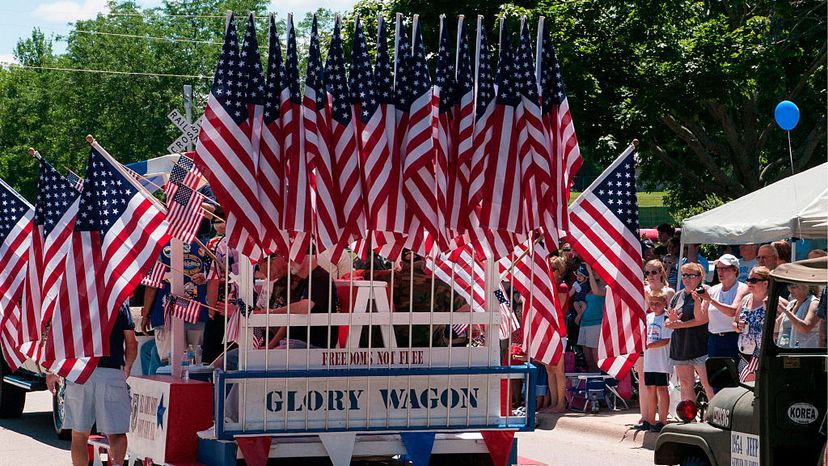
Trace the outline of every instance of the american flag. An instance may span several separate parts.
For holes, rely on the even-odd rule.
[[[517,246],[514,253],[519,259],[511,271],[515,290],[523,297],[524,320],[523,349],[531,357],[546,364],[557,364],[563,352],[563,337],[567,335],[554,276],[547,258],[548,252],[544,244],[538,243],[531,249],[528,241]]]
[[[83,179],[73,172],[69,171],[64,177],[74,186],[76,190],[81,191],[83,186]]]
[[[469,42],[465,26],[464,17],[461,16],[458,21],[457,67],[455,83],[457,87],[452,113],[454,125],[452,126],[454,157],[449,160],[449,169],[448,196],[449,208],[448,227],[459,233],[464,233],[470,226],[469,220],[471,213],[467,207],[472,157],[474,150],[474,130],[475,118],[474,95],[474,83]]]
[[[224,338],[224,342],[229,344],[230,343],[238,341],[240,326],[240,314],[238,304],[229,302],[227,304],[227,325]]]
[[[0,180],[0,265],[0,318],[0,342],[7,362],[12,371],[16,370],[25,359],[19,351],[21,340],[21,299],[27,272],[28,253],[34,228],[34,208],[2,180]]]
[[[340,207],[339,185],[336,176],[336,164],[332,150],[328,98],[323,79],[328,77],[326,72],[324,77],[316,16],[314,14],[312,26],[303,105],[304,114],[305,147],[309,157],[309,162],[314,170],[315,183],[317,239],[320,251],[334,250],[341,236],[344,222],[344,215]],[[329,56],[328,61],[332,64],[333,57]]]
[[[257,171],[258,198],[262,212],[261,221],[260,242],[266,254],[278,252],[286,256],[288,252],[288,240],[283,225],[285,175],[284,171],[283,144],[284,140],[281,125],[280,112],[283,68],[280,44],[273,14],[270,19],[267,75],[266,80],[266,91],[263,112],[263,124]]]
[[[520,96],[517,91],[517,85],[509,35],[505,23],[501,23],[501,41],[497,75],[497,97],[493,117],[493,130],[487,153],[484,190],[480,212],[481,228],[512,233],[523,233],[524,229],[520,173],[521,167],[518,151],[518,133],[515,123],[516,111],[520,101]],[[497,251],[496,258],[503,256],[504,251]]]
[[[570,231],[569,226],[568,204],[570,197],[570,189],[574,182],[574,178],[582,164],[582,160],[558,59],[545,22],[541,17],[539,31],[542,37],[541,82],[542,114],[544,130],[547,135],[547,147],[551,147],[552,171],[555,188],[554,195],[556,211],[554,217],[559,231]]]
[[[200,311],[201,305],[198,301],[174,295],[170,295],[167,301],[167,305],[165,314],[172,317],[178,318],[190,323],[197,323]]]
[[[438,111],[436,123],[434,130],[435,134],[434,142],[435,146],[435,171],[437,218],[437,239],[440,250],[449,251],[449,243],[455,235],[448,225],[452,223],[452,216],[456,225],[459,213],[453,209],[456,204],[454,197],[455,192],[454,188],[457,184],[456,165],[456,135],[454,129],[456,125],[454,110],[457,99],[457,84],[455,78],[455,68],[450,56],[448,45],[448,29],[445,23],[445,15],[440,15],[440,28],[435,80],[433,88],[433,94],[438,100]]]
[[[167,272],[168,266],[162,262],[156,261],[151,271],[141,280],[141,285],[159,289],[164,287],[163,281],[165,277]]]
[[[258,244],[259,216],[258,189],[256,175],[256,161],[253,157],[251,142],[251,130],[247,94],[247,84],[249,77],[248,62],[239,54],[235,21],[231,12],[228,16],[226,32],[211,91],[208,99],[196,148],[196,164],[206,176],[219,204],[223,206],[226,213],[226,231],[230,247],[236,249],[255,262],[261,256],[261,249]]]
[[[547,214],[547,209],[554,204],[555,200],[551,195],[551,178],[550,159],[543,130],[534,56],[527,22],[524,16],[514,65],[515,83],[521,100],[516,111],[516,129],[518,133],[518,155],[521,162],[521,178],[524,216],[523,220],[527,231],[542,227],[553,235],[547,235],[547,241],[551,241],[554,246],[557,242],[557,229],[551,214]]]
[[[466,244],[450,253],[442,252],[435,259],[426,258],[426,267],[430,270],[443,282],[450,285],[457,294],[470,304],[473,312],[485,312],[485,271],[483,265],[475,257],[474,251],[470,243]],[[453,328],[458,335],[468,328],[468,323],[457,322],[463,317],[456,317]]]
[[[195,238],[204,216],[204,212],[202,208],[205,198],[202,194],[182,184],[176,190],[175,195],[167,201],[168,212],[166,217],[169,224],[169,232],[170,236],[180,239],[186,243],[191,243]]]
[[[286,208],[284,222],[284,228],[291,233],[292,241],[290,252],[291,260],[300,261],[307,252],[308,235],[312,232],[312,220],[310,186],[306,152],[304,146],[304,138],[302,108],[302,98],[300,90],[296,37],[292,15],[288,15],[287,46],[282,86],[280,119],[284,140],[283,151],[286,170]]]
[[[752,380],[755,378],[755,374],[758,369],[759,365],[760,358],[754,355],[751,355],[749,360],[745,366],[740,372],[739,376],[740,382],[744,383]]]
[[[388,222],[387,212],[391,187],[392,171],[391,148],[388,141],[388,124],[394,129],[389,117],[393,118],[393,113],[388,111],[388,107],[391,102],[393,85],[390,74],[384,23],[380,18],[376,70],[372,69],[364,35],[359,19],[357,19],[352,56],[350,83],[356,120],[357,140],[364,176],[364,196],[369,230],[386,229]]]
[[[65,269],[65,257],[70,245],[72,229],[78,210],[80,193],[74,188],[73,184],[54,169],[46,160],[41,157],[37,199],[35,206],[35,227],[29,252],[28,271],[25,293],[25,308],[22,315],[21,328],[23,332],[22,352],[34,360],[39,360],[40,345],[39,341],[45,326],[50,322],[56,304],[56,300]]]
[[[165,197],[168,199],[172,198],[175,194],[179,185],[184,185],[194,190],[198,189],[203,177],[198,169],[192,159],[182,154],[171,169],[169,177],[165,187]]]
[[[409,239],[407,244],[418,253],[425,253],[424,239],[426,234],[433,239],[438,237],[437,226],[437,211],[435,187],[433,135],[436,122],[438,102],[438,98],[433,95],[420,25],[415,14],[412,33],[413,39],[410,60],[405,70],[407,80],[403,83],[408,93],[408,109],[403,166],[403,193],[406,200],[406,208],[412,212],[412,220],[408,230]]]
[[[639,214],[636,195],[634,145],[630,145],[578,198],[570,208],[570,238],[579,255],[592,267],[607,284],[605,310],[598,350],[599,366],[614,377],[626,376],[643,348],[642,337],[645,328],[644,295],[640,276],[642,259],[639,237]]]
[[[46,344],[45,358],[46,366],[53,367],[56,361],[86,357],[97,357],[109,354],[109,336],[119,308],[130,297],[169,239],[168,227],[162,205],[129,176],[97,143],[93,142],[87,168],[86,179],[66,261],[66,273]],[[78,375],[81,384],[92,371],[85,371]],[[60,370],[70,371],[74,365],[62,365]],[[70,372],[58,373],[64,377],[76,374]]]
[[[514,331],[520,328],[520,323],[512,308],[511,304],[506,297],[506,294],[501,283],[494,292],[495,298],[498,304],[500,311],[499,331],[501,340],[508,339]]]

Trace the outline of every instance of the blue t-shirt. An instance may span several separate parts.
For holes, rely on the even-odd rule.
[[[190,244],[184,244],[184,277],[185,297],[206,304],[207,284],[196,286],[190,279],[198,273],[204,273],[205,279],[211,263],[210,259],[203,247],[196,242]],[[170,283],[165,278],[163,286],[157,293],[150,314],[150,322],[153,327],[159,327],[164,325],[164,311],[170,291]],[[169,266],[171,259],[171,247],[168,243],[162,251],[158,260]],[[206,307],[202,306],[199,313],[199,322],[206,322],[208,314]]]
[[[602,323],[604,312],[605,298],[604,296],[600,296],[590,293],[585,296],[587,306],[582,316],[580,324],[581,327],[588,326],[599,325]]]
[[[124,331],[133,330],[135,328],[128,304],[124,304],[120,308],[111,332],[109,338],[109,356],[101,357],[97,367],[119,369],[125,364],[125,354],[124,341],[125,343]]]

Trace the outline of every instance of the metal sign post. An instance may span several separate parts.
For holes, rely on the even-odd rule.
[[[200,128],[201,116],[194,124],[192,121],[192,85],[184,85],[183,90],[183,96],[184,112],[183,116],[176,108],[168,113],[167,117],[182,133],[167,149],[169,153],[178,153],[193,150],[195,142],[198,138]]]

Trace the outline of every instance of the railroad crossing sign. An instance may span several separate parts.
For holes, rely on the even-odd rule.
[[[201,117],[192,124],[187,122],[187,118],[174,108],[167,116],[168,118],[182,133],[167,149],[169,153],[175,153],[184,152],[190,146],[195,144],[200,130]]]

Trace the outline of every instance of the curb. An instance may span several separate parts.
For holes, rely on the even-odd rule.
[[[634,430],[632,426],[639,420],[639,413],[634,410],[629,410],[621,413],[603,414],[596,415],[576,413],[548,414],[539,414],[540,422],[535,431],[552,433],[558,430],[587,435],[593,435],[620,442],[630,442],[651,450],[655,448],[656,441],[659,434]]]

